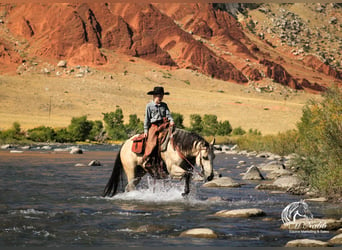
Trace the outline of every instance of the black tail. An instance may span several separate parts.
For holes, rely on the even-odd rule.
[[[112,197],[113,196],[117,193],[117,191],[119,184],[122,179],[122,174],[123,168],[120,155],[121,149],[120,150],[115,161],[114,166],[111,177],[110,178],[105,188],[103,193],[103,197],[108,196]]]

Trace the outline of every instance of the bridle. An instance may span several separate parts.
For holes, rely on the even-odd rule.
[[[201,171],[195,167],[195,165],[190,162],[184,154],[183,154],[178,146],[174,144],[173,135],[171,135],[171,144],[180,157],[182,159],[187,162],[190,167],[191,167],[192,171],[196,171],[202,178],[203,176],[203,175]],[[202,151],[208,149],[205,147],[203,147],[199,149],[198,152],[195,157],[196,159],[199,155],[200,157],[200,166],[203,170],[204,168],[202,161]]]

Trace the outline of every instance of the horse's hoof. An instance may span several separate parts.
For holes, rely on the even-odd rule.
[[[182,193],[182,196],[184,197],[188,197],[189,192],[186,192]]]

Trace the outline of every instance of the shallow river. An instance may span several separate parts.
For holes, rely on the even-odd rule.
[[[117,153],[118,147],[94,147],[87,147],[84,154],[74,155],[64,152],[56,152],[52,150],[31,150],[20,153],[11,153],[7,150],[0,150],[0,246],[39,246],[48,247],[81,246],[183,246],[187,247],[204,246],[220,247],[225,246],[284,246],[287,241],[299,238],[312,238],[326,241],[334,236],[335,232],[309,233],[295,233],[280,229],[282,222],[280,216],[283,209],[291,202],[298,201],[303,197],[286,194],[279,194],[253,189],[259,182],[241,180],[240,173],[245,172],[250,165],[265,162],[266,159],[236,155],[217,154],[214,164],[216,169],[224,176],[229,176],[243,184],[241,188],[203,188],[201,182],[192,182],[191,194],[188,199],[181,198],[184,182],[167,181],[162,184],[145,177],[138,190],[130,193],[120,194],[112,198],[102,198],[101,194],[111,174],[113,163]],[[342,204],[308,202],[310,210],[316,218],[340,218],[342,213]],[[213,216],[218,210],[238,208],[261,208],[267,215],[263,217],[253,218],[222,218]],[[200,227],[210,228],[218,234],[218,239],[183,238],[178,236],[185,230]],[[92,160],[98,160],[103,164],[99,167],[75,167],[76,162],[87,164]],[[235,168],[242,159],[247,162],[242,168]],[[212,197],[222,197],[221,201]]]

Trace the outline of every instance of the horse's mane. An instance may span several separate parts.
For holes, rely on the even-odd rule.
[[[187,131],[182,129],[176,129],[173,134],[173,143],[184,153],[188,153],[192,152],[193,148],[197,146],[200,142],[205,147],[209,147],[209,143],[202,137],[196,133],[194,132]]]

